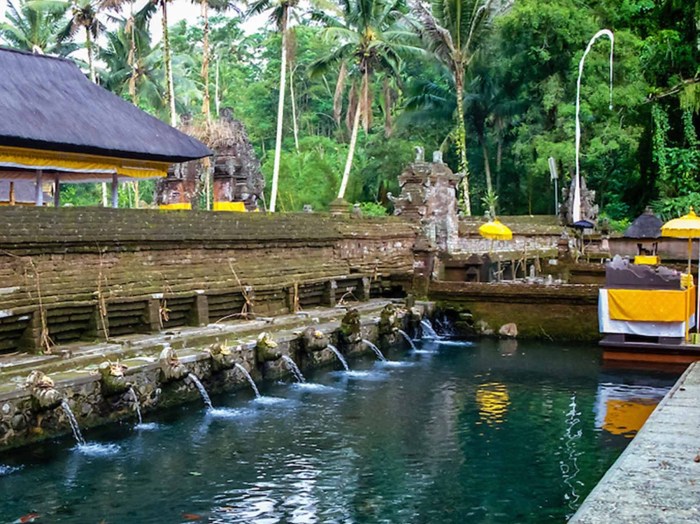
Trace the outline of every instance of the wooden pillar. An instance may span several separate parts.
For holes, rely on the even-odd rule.
[[[115,173],[112,176],[112,184],[111,188],[112,196],[112,208],[117,208],[118,206],[118,175],[119,174]]]
[[[56,208],[60,207],[60,177],[59,172],[55,173],[54,188],[54,207]]]
[[[43,178],[43,171],[38,169],[36,173],[35,192],[35,206],[39,207],[43,206],[43,192],[42,188]]]
[[[10,181],[9,186],[9,205],[11,206],[15,206],[16,204],[15,191],[14,181]]]

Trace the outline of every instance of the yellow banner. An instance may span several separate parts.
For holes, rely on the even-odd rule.
[[[24,169],[39,169],[85,173],[90,173],[110,175],[116,172],[118,175],[139,178],[166,177],[169,165],[168,163],[115,158],[110,157],[62,152],[0,146],[0,166]]]
[[[609,313],[612,320],[661,322],[682,322],[690,318],[695,309],[695,287],[685,290],[664,290],[612,289],[608,290]]]
[[[244,212],[246,212],[245,203],[243,202],[223,202],[215,201],[213,204],[213,210],[216,211]]]

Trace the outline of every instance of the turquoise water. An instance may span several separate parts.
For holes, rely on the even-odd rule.
[[[656,403],[678,375],[601,368],[599,349],[538,344],[486,342],[471,346],[422,342],[418,353],[391,350],[386,356],[395,362],[384,364],[368,359],[350,361],[351,374],[329,368],[306,374],[307,384],[267,383],[261,389],[264,398],[255,401],[249,391],[211,398],[216,409],[206,414],[200,402],[154,415],[146,413],[142,429],[125,424],[83,432],[89,445],[77,448],[69,437],[0,456],[0,523],[36,513],[36,522],[105,523],[237,522],[254,523],[366,523],[565,522],[624,448],[635,429],[624,425],[625,409]]]

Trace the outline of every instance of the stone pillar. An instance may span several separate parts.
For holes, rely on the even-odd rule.
[[[209,322],[208,297],[202,292],[195,295],[189,320],[189,324],[195,326],[206,326]]]
[[[143,322],[146,326],[147,330],[152,333],[156,333],[160,331],[160,300],[157,298],[149,298],[144,313]]]
[[[40,311],[36,310],[31,315],[30,320],[19,341],[19,349],[24,350],[30,353],[41,353],[41,324]]]
[[[58,172],[55,173],[54,188],[54,207],[56,208],[60,207],[60,176]]]
[[[323,305],[331,308],[336,306],[337,302],[336,292],[337,288],[337,281],[331,280],[326,283],[324,290],[322,301]]]
[[[107,340],[109,337],[109,323],[107,311],[104,311],[104,316],[102,315],[100,303],[95,304],[92,310],[88,328],[85,334],[86,338],[96,338],[100,340]]]
[[[423,298],[427,297],[430,283],[435,263],[437,248],[424,237],[419,237],[416,242],[414,249],[413,278],[412,286],[413,292],[418,298]]]
[[[363,277],[360,282],[358,292],[358,300],[363,301],[370,301],[371,282],[369,277]]]
[[[118,177],[117,173],[112,174],[111,193],[111,202],[112,208],[118,208]]]
[[[42,189],[43,181],[43,171],[38,169],[36,173],[35,186],[35,206],[39,207],[43,207],[43,187]]]

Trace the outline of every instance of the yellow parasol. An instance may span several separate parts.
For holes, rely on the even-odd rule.
[[[688,238],[688,274],[691,274],[692,238],[700,238],[700,218],[695,213],[691,206],[688,214],[678,218],[666,222],[662,227],[661,233],[663,237],[684,238]],[[698,315],[698,309],[700,309],[700,294],[698,294],[698,303],[696,306],[696,331],[700,331],[700,315]],[[699,263],[699,272],[698,279],[700,283],[700,260]]]
[[[496,218],[484,224],[479,227],[479,234],[486,239],[495,240],[512,240],[512,231],[507,226],[503,224]]]

